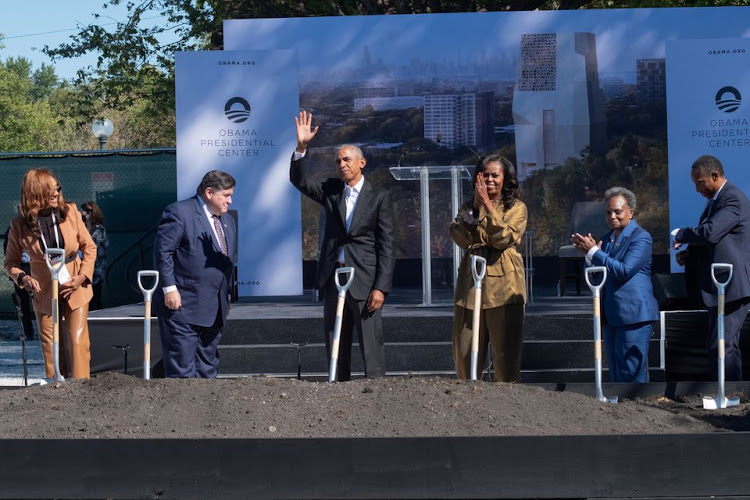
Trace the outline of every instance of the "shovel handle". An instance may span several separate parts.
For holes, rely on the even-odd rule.
[[[154,270],[142,270],[137,272],[137,280],[139,288],[143,294],[144,302],[144,340],[143,371],[145,380],[150,380],[150,375],[151,351],[150,347],[151,339],[150,331],[151,315],[151,301],[153,292],[156,290],[159,279],[159,272]],[[144,287],[143,282],[143,277],[151,277],[155,279],[152,287],[148,288]]]
[[[354,271],[355,271],[353,267],[344,267],[336,269],[335,274],[335,282],[338,292],[338,297],[343,297],[353,282]],[[340,281],[340,277],[344,274],[348,275],[346,282],[342,284]]]
[[[340,343],[340,337],[342,326],[346,289],[338,295],[334,326],[334,330],[332,335],[329,371],[329,383],[335,382],[337,375],[337,364],[339,355]]]
[[[159,281],[159,272],[155,270],[142,270],[137,272],[137,277],[138,285],[144,297],[144,302],[150,302],[153,293],[156,289]],[[143,277],[153,277],[154,281],[153,286],[149,288],[144,287],[143,282]]]
[[[723,288],[731,281],[733,272],[733,265],[728,263],[712,263],[711,266],[711,277],[714,283],[717,287],[719,289],[719,293],[723,293]],[[717,271],[721,272],[724,271],[728,271],[728,276],[725,282],[719,282],[716,276]]]
[[[58,279],[58,275],[60,271],[65,264],[65,260],[64,259],[65,253],[64,249],[52,247],[45,250],[45,260],[46,264],[52,275],[52,279],[54,280]],[[59,262],[54,263],[50,260],[57,257],[59,258]]]
[[[60,370],[59,347],[60,342],[59,325],[59,316],[58,301],[59,285],[57,272],[53,272],[52,287],[52,309],[53,331],[53,366],[54,380],[60,382],[64,382],[65,380]]]
[[[471,255],[471,266],[472,274],[474,281],[474,288],[481,288],[481,283],[485,275],[486,271],[486,258],[476,255]]]
[[[595,297],[598,297],[601,289],[606,281],[607,277],[607,271],[606,267],[602,266],[595,266],[586,268],[584,275],[586,283],[593,293]],[[594,274],[600,272],[603,274],[601,282],[597,285],[592,284],[590,276]]]
[[[472,313],[472,330],[470,366],[471,373],[469,378],[472,380],[478,380],[478,362],[479,340],[479,330],[481,314],[481,300],[482,292],[480,279],[479,286],[474,288],[474,301]]]

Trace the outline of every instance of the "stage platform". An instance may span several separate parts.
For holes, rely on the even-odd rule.
[[[0,463],[1,498],[19,498],[531,498],[581,499],[668,498],[678,499],[741,498],[750,490],[750,477],[736,464],[748,461],[749,432],[718,432],[710,434],[464,437],[356,439],[16,439],[0,440],[4,453]],[[222,377],[264,375],[294,377],[301,363],[302,377],[322,381],[327,373],[322,338],[322,305],[304,296],[245,300],[233,305],[221,347]],[[552,391],[574,392],[594,397],[592,299],[590,295],[560,297],[540,295],[527,307],[522,380]],[[447,296],[435,295],[445,305],[420,307],[421,291],[395,291],[383,310],[389,375],[414,374],[454,376],[449,344],[453,311]],[[652,338],[650,384],[604,384],[604,393],[626,399],[663,395],[671,397],[716,393],[715,382],[668,382],[670,360],[690,361],[670,373],[700,379],[703,363],[700,332],[705,326],[705,311],[664,312]],[[144,305],[134,304],[90,313],[93,372],[123,369],[122,351],[112,345],[129,345],[128,372],[140,376]],[[157,320],[152,320],[153,367],[158,370],[159,348]],[[727,393],[750,393],[748,383],[727,383]],[[53,471],[44,481],[37,481],[38,470]],[[202,456],[200,468],[194,464],[196,455]],[[309,343],[299,349],[291,343]],[[71,457],[60,464],[59,456]]]
[[[261,375],[291,377],[299,375],[307,379],[325,379],[328,370],[323,335],[323,303],[313,301],[311,292],[301,296],[246,298],[233,304],[220,346],[220,377],[235,377]],[[563,383],[588,382],[593,379],[593,328],[591,295],[557,297],[551,288],[535,295],[533,304],[527,304],[524,332],[522,383]],[[455,374],[451,352],[451,335],[453,312],[450,289],[433,291],[433,306],[423,306],[421,290],[396,289],[388,298],[383,313],[387,375],[451,375]],[[142,375],[143,304],[134,304],[89,313],[92,346],[92,373],[113,370],[124,371],[123,351],[112,346],[128,345],[128,374]],[[664,381],[664,344],[657,324],[650,353],[651,381]],[[160,346],[158,339],[158,322],[152,318],[152,360],[154,377],[159,375]],[[362,376],[361,356],[356,351],[353,355],[353,375]],[[354,351],[360,350],[355,341]]]

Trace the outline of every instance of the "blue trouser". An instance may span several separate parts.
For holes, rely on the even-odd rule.
[[[648,383],[648,358],[649,344],[653,328],[652,321],[614,327],[606,324],[602,324],[603,342],[609,366],[610,378],[612,382],[625,382]]]
[[[221,326],[203,327],[175,321],[167,315],[159,314],[159,322],[163,361],[165,370],[165,376],[169,378],[217,378],[219,363],[218,346],[221,336]]]

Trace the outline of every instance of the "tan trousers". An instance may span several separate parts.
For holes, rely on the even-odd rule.
[[[80,378],[90,378],[90,342],[87,322],[88,304],[75,310],[71,310],[66,300],[60,298],[59,302],[61,311],[65,318],[60,327],[60,370],[63,377]],[[53,316],[36,312],[41,347],[45,363],[46,378],[54,378],[53,349]]]
[[[482,309],[480,315],[477,378],[481,378],[481,374],[487,350],[488,342],[491,342],[493,354],[494,380],[505,382],[518,382],[520,375],[523,329],[525,310],[524,304],[512,304],[504,306],[486,309]],[[453,344],[453,356],[456,368],[457,378],[462,379],[469,379],[471,370],[471,351],[473,310],[454,305]]]

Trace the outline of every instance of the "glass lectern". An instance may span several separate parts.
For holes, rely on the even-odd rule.
[[[451,180],[451,197],[452,217],[456,214],[460,208],[462,197],[461,179],[471,180],[474,166],[458,165],[451,166],[402,166],[390,167],[390,172],[396,180],[420,180],[420,200],[422,248],[422,277],[423,299],[422,306],[432,306],[431,253],[429,182],[433,180]],[[454,285],[457,276],[458,268],[462,256],[461,249],[453,243],[453,273]]]

